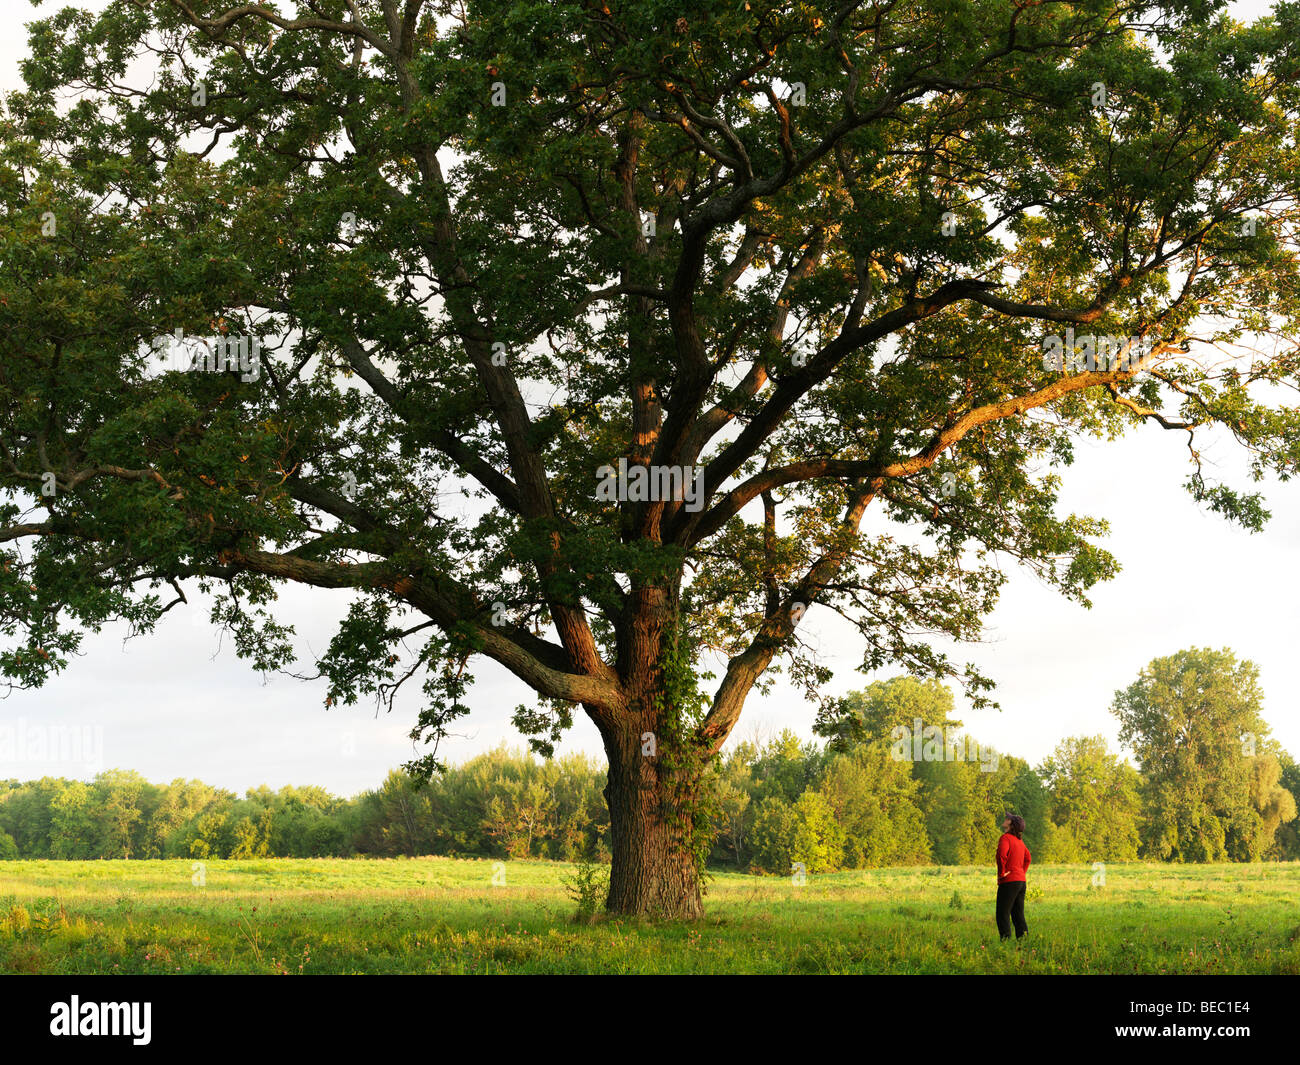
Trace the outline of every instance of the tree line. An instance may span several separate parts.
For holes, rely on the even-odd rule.
[[[714,833],[710,865],[785,874],[798,863],[808,872],[905,864],[987,863],[1007,810],[1027,818],[1026,842],[1039,862],[1300,860],[1295,796],[1300,795],[1300,765],[1267,734],[1255,666],[1224,651],[1192,650],[1155,661],[1114,702],[1123,741],[1137,755],[1139,768],[1111,751],[1101,735],[1064,738],[1038,766],[973,741],[954,718],[952,693],[938,681],[896,676],[832,703],[817,717],[816,740],[804,741],[791,732],[735,744],[712,768],[707,792]],[[391,772],[379,788],[345,799],[317,787],[256,788],[242,796],[190,779],[156,786],[132,771],[108,770],[89,782],[57,778],[0,782],[0,858],[224,858],[437,855],[571,860],[610,857],[604,763],[581,753],[546,759],[501,747],[446,770],[425,785],[402,770]]]
[[[987,863],[997,841],[1004,812],[1020,812],[1026,819],[1025,841],[1038,861],[1069,862],[1152,860],[1196,862],[1300,859],[1296,796],[1300,796],[1300,765],[1268,734],[1257,667],[1229,652],[1194,648],[1152,661],[1131,686],[1117,693],[1111,709],[1120,722],[1120,739],[1137,755],[1138,769],[1110,749],[1102,735],[1064,738],[1038,766],[969,740],[953,716],[953,696],[941,683],[904,677],[876,683],[829,706],[818,718],[816,730],[825,743],[802,742],[788,731],[766,745],[741,744],[730,751],[717,773],[715,860],[759,871],[786,872],[798,861],[810,872],[886,865]]]

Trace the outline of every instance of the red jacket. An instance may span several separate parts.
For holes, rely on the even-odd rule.
[[[1000,839],[996,852],[997,874],[997,883],[1025,882],[1027,869],[1031,862],[1030,852],[1021,839],[1010,833],[1004,833]]]

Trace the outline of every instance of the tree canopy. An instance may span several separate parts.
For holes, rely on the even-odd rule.
[[[212,0],[113,0],[98,14],[66,8],[32,22],[24,90],[7,95],[0,119],[0,631],[0,672],[15,686],[33,686],[68,663],[84,631],[121,618],[144,633],[196,583],[220,593],[213,614],[258,669],[288,668],[292,635],[273,612],[281,581],[355,591],[355,604],[319,664],[330,705],[424,685],[416,736],[436,740],[464,709],[475,655],[496,660],[542,697],[515,720],[545,748],[583,707],[605,740],[615,841],[614,909],[696,912],[689,822],[700,771],[778,664],[815,696],[828,676],[796,632],[807,610],[831,609],[859,627],[864,666],[961,677],[980,706],[993,682],[936,649],[931,636],[976,637],[1013,560],[1076,601],[1117,569],[1100,518],[1056,512],[1058,473],[1079,434],[1111,435],[1141,424],[1188,435],[1192,496],[1253,532],[1268,515],[1255,490],[1216,482],[1198,458],[1206,430],[1240,442],[1255,477],[1290,477],[1299,456],[1295,387],[1297,14],[1288,6],[1246,27],[1213,2],[1027,4],[998,0],[800,4],[706,0],[684,13],[666,2],[448,3],[437,0],[340,0],[231,6]]]

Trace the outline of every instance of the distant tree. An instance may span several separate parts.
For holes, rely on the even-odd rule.
[[[144,800],[147,792],[157,791],[136,772],[119,770],[109,770],[97,776],[94,784],[97,806],[97,819],[100,828],[97,854],[105,858],[130,858],[136,850],[141,834],[139,825],[145,820]]]
[[[14,787],[0,797],[0,829],[13,836],[22,856],[28,858],[52,858],[53,801],[66,785],[66,781],[47,777]]]
[[[991,862],[998,836],[1003,802],[1000,791],[978,761],[952,760],[921,760],[913,763],[913,772],[920,785],[920,800],[935,861],[942,865],[987,864]]]
[[[1252,759],[1250,783],[1250,800],[1260,817],[1256,839],[1243,841],[1242,860],[1255,860],[1261,857],[1278,858],[1282,856],[1278,833],[1281,827],[1294,821],[1298,815],[1295,795],[1282,784],[1283,767],[1278,755],[1271,753],[1261,753]]]
[[[602,790],[605,783],[605,768],[600,760],[580,753],[574,753],[556,759],[557,775],[553,786],[555,803],[553,839],[549,851],[550,856],[572,861],[582,857],[609,860],[609,815]]]
[[[1300,860],[1300,815],[1295,819],[1286,821],[1279,827],[1275,841],[1276,856],[1283,860],[1291,861]],[[1290,754],[1281,750],[1278,755],[1281,768],[1279,783],[1300,805],[1300,766]]]
[[[265,807],[255,820],[250,816],[243,816],[233,827],[233,841],[227,856],[233,859],[245,859],[269,856],[271,852],[270,842],[273,828],[273,811]]]
[[[1182,861],[1222,861],[1231,857],[1249,861],[1259,856],[1262,817],[1251,798],[1253,755],[1263,748],[1269,729],[1261,715],[1262,697],[1257,666],[1248,661],[1238,661],[1231,651],[1192,648],[1151,662],[1132,685],[1116,694],[1112,710],[1121,723],[1120,739],[1136,753],[1143,778],[1144,809],[1143,848],[1151,856]]]
[[[1097,736],[1063,739],[1037,771],[1050,793],[1050,816],[1054,829],[1051,852],[1054,860],[1073,862],[1136,860],[1141,840],[1140,825],[1142,814],[1139,773],[1124,760],[1108,751],[1105,737]]]
[[[188,830],[188,856],[196,858],[216,858],[228,856],[234,845],[231,819],[228,811],[221,809],[209,809],[195,820]]]
[[[752,828],[749,835],[751,854],[751,866],[755,871],[773,873],[790,873],[791,854],[796,828],[796,819],[792,804],[779,794],[773,794],[757,800]]]
[[[408,772],[394,770],[389,772],[380,788],[366,796],[364,801],[368,807],[362,849],[374,854],[388,856],[401,854],[411,856],[434,851],[426,845],[430,829],[429,805],[433,792],[429,789],[417,789]]]
[[[792,806],[799,797],[813,785],[819,776],[824,759],[822,751],[817,744],[800,740],[793,731],[785,729],[759,749],[752,764],[752,777],[755,798],[779,797]]]
[[[717,770],[713,783],[717,814],[715,829],[715,854],[721,859],[739,868],[749,861],[748,838],[754,817],[753,795],[754,791],[753,767],[758,751],[754,744],[746,741],[727,752]]]
[[[758,871],[790,875],[796,863],[802,865],[805,873],[834,871],[842,866],[844,831],[836,820],[830,803],[820,793],[809,791],[800,795],[794,803],[788,803],[781,797],[773,795],[760,801],[753,829],[754,868]]]
[[[931,848],[920,803],[919,784],[913,776],[911,763],[893,759],[889,746],[882,741],[857,745],[848,752],[833,756],[828,762],[816,791],[828,802],[835,819],[843,831],[843,866],[853,868],[922,864],[930,860]]]
[[[150,858],[167,857],[189,857],[188,842],[183,843],[178,839],[185,826],[209,807],[223,798],[232,799],[231,795],[196,780],[187,781],[178,778],[158,789],[158,797],[143,829],[141,856]]]
[[[346,856],[352,853],[353,848],[347,827],[339,818],[322,816],[311,824],[297,854],[306,857]]]
[[[900,727],[910,732],[919,720],[921,727],[958,728],[962,722],[953,718],[954,700],[951,690],[938,679],[900,676],[873,683],[863,690],[852,692],[820,710],[813,731],[828,738],[828,748],[833,751],[847,750],[858,744],[893,738],[893,730]]]
[[[325,804],[324,808],[313,802],[310,794],[303,789],[285,787],[275,794],[267,796],[267,805],[273,810],[272,831],[270,846],[272,854],[286,856],[314,856],[312,840],[314,826],[328,818],[328,810],[333,803]]]
[[[100,823],[96,816],[95,794],[90,786],[80,781],[66,781],[50,801],[50,855],[62,859],[82,859],[97,856],[96,844],[100,833]]]
[[[1003,808],[990,810],[994,824],[1001,826],[1001,813],[1014,812],[1024,817],[1026,824],[1024,839],[1035,861],[1041,863],[1055,860],[1048,842],[1050,834],[1051,796],[1040,775],[1025,761],[1014,756],[1002,755],[1000,768],[1005,765],[1007,773],[1004,790],[994,805]]]
[[[834,810],[825,796],[816,791],[805,791],[793,804],[794,830],[789,845],[789,858],[791,863],[802,863],[808,873],[835,871],[844,865],[844,829],[836,819]]]

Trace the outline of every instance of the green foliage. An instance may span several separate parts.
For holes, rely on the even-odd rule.
[[[1289,820],[1283,817],[1277,832],[1274,845],[1268,856],[1286,860],[1300,860],[1300,816]],[[1300,767],[1290,755],[1284,751],[1279,753],[1278,757],[1281,769],[1278,785],[1293,797],[1293,801],[1300,803]]]
[[[609,886],[609,867],[584,859],[578,860],[572,872],[561,877],[561,882],[570,898],[577,904],[576,920],[590,923],[604,905]]]
[[[1297,816],[1297,801],[1295,793],[1283,784],[1283,766],[1278,755],[1271,753],[1260,753],[1251,760],[1250,801],[1258,816],[1256,836],[1242,841],[1241,852],[1255,857],[1276,858],[1283,856],[1283,843],[1278,837],[1279,828],[1295,821]]]
[[[661,680],[656,693],[656,766],[663,791],[662,808],[666,810],[668,823],[694,864],[697,874],[703,876],[711,849],[719,807],[715,785],[718,756],[701,737],[698,730],[710,708],[710,698],[699,686],[711,677],[699,675],[685,634],[686,626],[682,622],[667,638],[662,652],[659,673]]]
[[[836,867],[859,868],[928,863],[932,854],[921,805],[921,784],[913,775],[911,764],[891,758],[887,745],[877,742],[856,748],[829,760],[818,784],[818,791],[828,802],[844,832],[843,857]]]
[[[1135,860],[1138,854],[1143,813],[1138,772],[1117,756],[1108,752],[1103,736],[1064,739],[1038,771],[1051,797],[1049,816],[1054,830],[1046,856],[1048,860],[1067,862],[1115,862]]]
[[[757,870],[789,875],[797,862],[807,874],[832,871],[841,867],[844,842],[844,830],[836,820],[831,804],[819,792],[805,791],[792,805],[774,795],[759,802],[752,834],[754,853],[753,865]]]
[[[790,874],[791,870],[791,851],[796,829],[796,818],[791,805],[783,797],[769,796],[760,800],[756,807],[753,825],[749,835],[749,845],[751,853],[750,867],[762,872]]]
[[[896,738],[895,728],[911,732],[916,726],[960,727],[961,722],[953,719],[954,699],[948,686],[934,678],[925,679],[904,675],[873,683],[863,690],[851,693],[820,710],[814,731],[829,738],[828,747],[832,750],[848,749],[859,744]]]
[[[1150,816],[1143,839],[1144,854],[1183,861],[1254,860],[1260,856],[1263,845],[1260,811],[1252,800],[1253,758],[1264,751],[1269,729],[1261,716],[1262,702],[1258,668],[1248,660],[1239,662],[1229,650],[1191,649],[1152,661],[1133,684],[1116,694],[1112,710],[1121,723],[1120,737],[1138,756]]]
[[[815,744],[803,742],[791,731],[786,729],[755,753],[752,773],[755,783],[755,796],[759,798],[777,797],[792,805],[805,790],[814,785],[820,773],[822,754]]]

